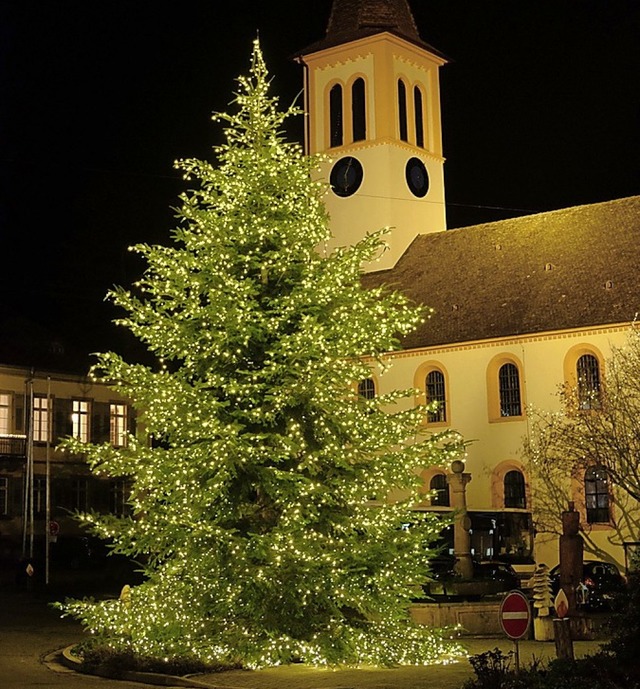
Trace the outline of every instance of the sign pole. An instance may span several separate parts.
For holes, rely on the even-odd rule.
[[[531,612],[528,599],[521,591],[514,590],[507,593],[503,599],[499,613],[500,624],[505,634],[514,641],[515,649],[515,658],[516,672],[520,672],[520,663],[519,640],[527,634],[531,620]]]
[[[45,522],[46,526],[45,533],[45,584],[48,588],[50,575],[50,538],[51,508],[51,477],[50,454],[51,418],[51,395],[50,376],[47,376],[47,390],[45,420],[46,444],[46,463],[45,486]],[[39,423],[42,425],[42,418]]]

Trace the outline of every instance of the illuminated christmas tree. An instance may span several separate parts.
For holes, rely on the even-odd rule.
[[[217,166],[193,159],[177,163],[195,188],[181,197],[180,221],[171,246],[137,246],[149,268],[132,291],[115,290],[114,301],[129,314],[122,321],[162,363],[155,368],[129,364],[113,353],[102,355],[95,374],[132,398],[147,436],[130,439],[126,448],[70,445],[87,453],[93,470],[100,475],[129,477],[131,517],[84,515],[94,532],[114,540],[115,551],[144,560],[145,581],[119,600],[65,603],[66,611],[81,619],[103,645],[149,657],[187,657],[254,667],[296,660],[312,663],[430,663],[442,656],[446,647],[438,631],[412,625],[407,611],[413,586],[425,579],[430,546],[443,525],[437,517],[413,510],[419,500],[417,467],[448,463],[463,450],[458,434],[428,435],[424,428],[425,409],[413,407],[414,390],[366,398],[357,394],[357,382],[370,376],[372,366],[384,367],[384,353],[398,348],[398,338],[412,329],[424,315],[397,293],[361,289],[360,266],[383,248],[380,232],[356,245],[324,257],[322,247],[329,234],[322,183],[311,181],[317,162],[304,156],[299,146],[282,140],[282,121],[295,110],[282,113],[268,91],[267,71],[256,43],[249,78],[240,78],[236,114],[216,116],[225,123],[226,144],[216,148]]]

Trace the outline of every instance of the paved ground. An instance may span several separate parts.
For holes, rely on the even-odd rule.
[[[47,600],[24,592],[18,594],[10,587],[0,585],[0,689],[142,689],[147,686],[134,682],[123,682],[84,675],[71,671],[54,661],[53,654],[63,646],[75,643],[82,638],[82,631],[79,624],[70,620],[61,620],[58,613],[47,606]]]
[[[232,671],[210,675],[197,676],[197,680],[212,687],[223,689],[415,689],[459,689],[466,679],[473,677],[473,671],[468,661],[463,661],[444,666],[408,667],[388,669],[365,668],[359,669],[321,670],[302,666],[288,666],[257,671]],[[533,658],[549,660],[555,658],[555,647],[553,642],[520,641],[520,656],[522,664],[529,664]],[[470,655],[481,653],[499,647],[505,654],[514,649],[513,642],[500,638],[462,640]],[[598,642],[583,641],[575,643],[575,652],[577,656],[595,652],[600,647]]]

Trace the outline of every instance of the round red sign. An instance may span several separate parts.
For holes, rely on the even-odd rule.
[[[528,600],[520,591],[512,591],[507,593],[502,602],[500,609],[500,622],[503,630],[508,637],[515,640],[522,638],[527,632],[530,623],[531,613]]]

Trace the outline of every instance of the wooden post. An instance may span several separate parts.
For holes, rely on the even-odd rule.
[[[583,556],[583,540],[579,533],[580,514],[575,510],[574,503],[570,502],[567,510],[562,513],[562,524],[563,532],[559,540],[560,584],[568,600],[568,616],[573,617],[577,614],[576,595],[576,590],[582,580]]]
[[[556,653],[557,658],[572,660],[574,659],[574,654],[573,641],[571,636],[570,619],[565,617],[565,618],[554,619],[554,633]]]

